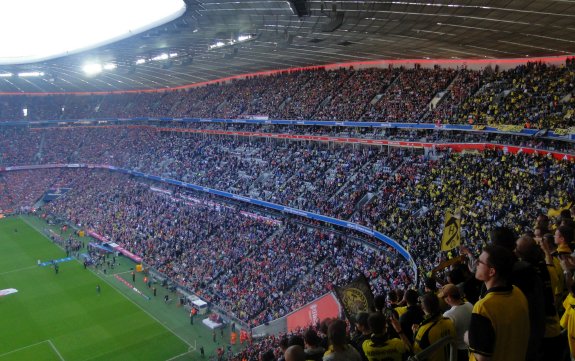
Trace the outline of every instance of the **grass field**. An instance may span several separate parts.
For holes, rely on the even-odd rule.
[[[162,310],[166,305],[162,302],[154,300],[149,301],[129,289],[109,275],[105,277],[83,267],[81,263],[75,260],[60,263],[58,275],[52,266],[39,267],[36,260],[46,261],[65,257],[65,253],[31,226],[31,222],[25,219],[8,217],[0,220],[0,289],[15,288],[19,292],[0,298],[0,361],[57,360],[75,361],[86,360],[118,361],[135,360],[188,360],[201,359],[197,351],[199,339],[207,339],[207,330],[185,328],[187,333],[177,332],[178,327],[184,329],[186,322],[183,310],[170,309]],[[168,321],[160,323],[154,309],[166,314]],[[98,284],[102,288],[99,295],[95,289]],[[137,302],[145,303],[146,308]],[[122,293],[123,286],[127,292]]]

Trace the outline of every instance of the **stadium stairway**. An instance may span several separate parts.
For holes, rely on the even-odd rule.
[[[333,201],[343,190],[347,188],[348,185],[356,180],[358,176],[358,174],[371,167],[373,167],[373,160],[369,160],[371,161],[364,162],[366,163],[358,169],[354,169],[353,172],[354,172],[353,176],[349,177],[347,181],[337,190],[329,200],[329,202]]]
[[[451,91],[454,85],[462,75],[462,72],[457,72],[457,74],[452,80],[445,90],[438,92],[432,99],[425,109],[427,110],[421,115],[420,119],[425,119],[429,121],[434,121],[434,119],[430,119],[433,112],[440,104],[443,100],[447,98]]]

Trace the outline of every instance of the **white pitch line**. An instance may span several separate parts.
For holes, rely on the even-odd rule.
[[[179,358],[183,356],[191,353],[191,351],[190,351],[183,353],[175,356],[166,360],[167,361],[171,361]]]
[[[107,279],[98,275],[99,274],[92,269],[88,270],[111,286],[115,291],[128,300],[157,322],[161,325],[167,330],[177,337],[190,347],[192,347],[191,343],[190,343],[178,334],[149,312],[137,303],[131,299],[125,294],[117,289],[114,284],[113,284]],[[41,232],[24,218],[19,217],[32,228],[47,239],[51,241],[48,236]],[[73,259],[79,263],[81,262],[77,259]]]
[[[30,269],[34,268],[38,268],[40,266],[35,265],[33,266],[25,267],[0,273],[0,276],[13,273],[19,272],[21,271]]]
[[[133,271],[127,270],[125,271],[114,273],[108,273],[107,275],[111,276],[114,275],[118,275],[127,274]]]
[[[117,288],[106,279],[103,280],[115,289],[118,293],[131,302],[139,308],[145,313],[173,334],[180,339],[186,344],[191,347],[192,346],[189,342],[179,335],[174,331],[157,318],[142,307],[137,303],[131,299],[121,291],[117,290]]]
[[[61,361],[65,361],[65,360],[56,347],[51,340],[48,339],[47,341],[56,354],[57,354]]]
[[[48,340],[45,340],[29,345],[13,350],[0,355],[0,358],[29,348],[42,344],[50,341]]]

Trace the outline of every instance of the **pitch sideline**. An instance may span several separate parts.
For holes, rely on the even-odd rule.
[[[8,271],[7,271],[0,273],[0,276],[7,275],[7,274],[16,273],[22,271],[31,269],[35,268],[39,268],[38,267],[37,265],[32,265],[34,266],[30,266],[21,268]]]
[[[39,342],[22,347],[19,348],[5,353],[0,355],[0,359],[8,355],[10,355],[24,350],[30,348],[40,345],[47,342],[50,347],[55,353],[59,358],[61,361],[65,361],[65,360],[54,344],[50,339],[48,339]]]
[[[128,300],[161,325],[167,330],[189,346],[188,350],[192,349],[196,351],[197,340],[194,340],[194,345],[193,345],[178,334],[164,323],[157,318],[134,301],[122,292],[118,290],[112,282],[106,278],[100,277],[99,272],[94,271],[92,268],[88,270],[97,276],[113,288],[122,296]],[[40,234],[45,238],[51,241],[44,233],[39,230],[26,219],[22,217],[17,217],[26,223],[30,227]],[[78,259],[74,259],[78,262],[80,262]],[[182,356],[181,354],[177,356]],[[57,245],[59,248],[62,248]],[[189,353],[190,351],[186,352]]]

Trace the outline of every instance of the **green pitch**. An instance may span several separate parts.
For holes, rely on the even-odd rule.
[[[114,288],[111,283],[86,269],[76,260],[60,263],[58,275],[52,267],[41,267],[36,264],[38,260],[44,261],[66,257],[64,252],[19,218],[0,219],[0,289],[16,288],[18,293],[0,297],[0,361],[56,360],[61,361],[100,360],[104,361],[181,360],[197,359],[193,352],[194,346],[162,325],[148,313]],[[97,285],[101,286],[101,292],[97,293]]]

